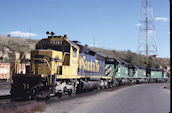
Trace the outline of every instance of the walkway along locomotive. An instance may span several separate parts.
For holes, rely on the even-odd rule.
[[[137,74],[143,72],[139,72],[139,69],[133,68],[134,66],[130,66],[130,69],[129,66],[126,62],[115,59],[104,58],[104,55],[89,48],[86,44],[85,46],[81,45],[76,41],[70,41],[66,35],[62,36],[54,36],[54,33],[51,33],[49,37],[39,41],[36,45],[35,50],[31,51],[31,60],[20,60],[20,63],[30,63],[30,65],[27,69],[26,74],[16,72],[15,69],[12,74],[12,78],[13,82],[11,85],[11,93],[12,97],[19,97],[29,99],[36,97],[47,97],[56,95],[61,96],[65,94],[71,95],[73,93],[78,93],[82,91],[98,88],[106,88],[115,86],[121,84],[125,80],[129,81],[131,84],[132,80],[137,80]],[[18,68],[15,65],[18,63],[15,61],[14,68]],[[151,75],[153,74],[148,74]]]

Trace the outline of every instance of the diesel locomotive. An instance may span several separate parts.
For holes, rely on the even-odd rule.
[[[163,70],[158,70],[154,69],[147,74],[147,72],[145,69],[131,65],[121,60],[112,58],[105,58],[103,54],[95,51],[94,49],[90,49],[87,45],[83,46],[77,41],[70,41],[66,35],[62,36],[56,36],[52,32],[48,37],[41,40],[36,44],[36,49],[31,51],[31,60],[20,59],[20,63],[29,63],[26,73],[19,72],[13,71],[12,76],[11,93],[12,97],[19,97],[27,99],[38,97],[61,96],[65,94],[69,95],[78,93],[87,90],[100,88],[107,88],[117,86],[121,84],[121,83],[125,81],[130,83],[135,82],[139,82],[140,79],[144,79],[147,81],[152,81],[155,79],[162,79],[166,82],[166,76]],[[18,68],[15,65],[14,68]],[[151,76],[155,76],[152,79]],[[14,65],[17,63],[16,61]],[[46,33],[49,34],[49,32]]]
[[[107,87],[112,81],[112,76],[105,76],[104,73],[105,58],[104,58],[103,54],[97,52],[93,50],[88,48],[88,46],[84,46],[80,45],[77,41],[70,41],[66,35],[62,36],[55,36],[52,34],[47,38],[43,39],[38,42],[36,46],[35,50],[31,51],[31,58],[28,62],[30,63],[30,67],[26,69],[28,69],[26,74],[13,72],[12,76],[13,82],[11,85],[11,96],[16,97],[33,98],[39,96],[51,96],[56,95],[60,96],[64,94],[69,94],[81,92],[81,91],[96,88],[100,88]],[[21,59],[21,63],[26,61],[22,60]]]

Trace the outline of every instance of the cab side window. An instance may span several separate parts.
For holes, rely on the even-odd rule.
[[[73,50],[73,57],[77,57],[77,49],[73,47],[72,46]]]

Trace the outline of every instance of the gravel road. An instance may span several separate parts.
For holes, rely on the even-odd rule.
[[[100,93],[94,95],[78,98],[62,101],[48,105],[44,113],[169,113],[170,109],[170,90],[162,88],[169,85],[168,83],[157,83],[155,84],[141,84],[129,87],[126,87],[118,90],[112,91],[104,91]]]

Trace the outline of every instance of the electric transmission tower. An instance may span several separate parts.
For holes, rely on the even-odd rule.
[[[142,0],[142,10],[140,19],[139,30],[138,47],[138,53],[143,54],[147,56],[153,56],[151,55],[156,56],[158,55],[157,50],[156,37],[154,25],[153,13],[152,6],[152,0]]]

